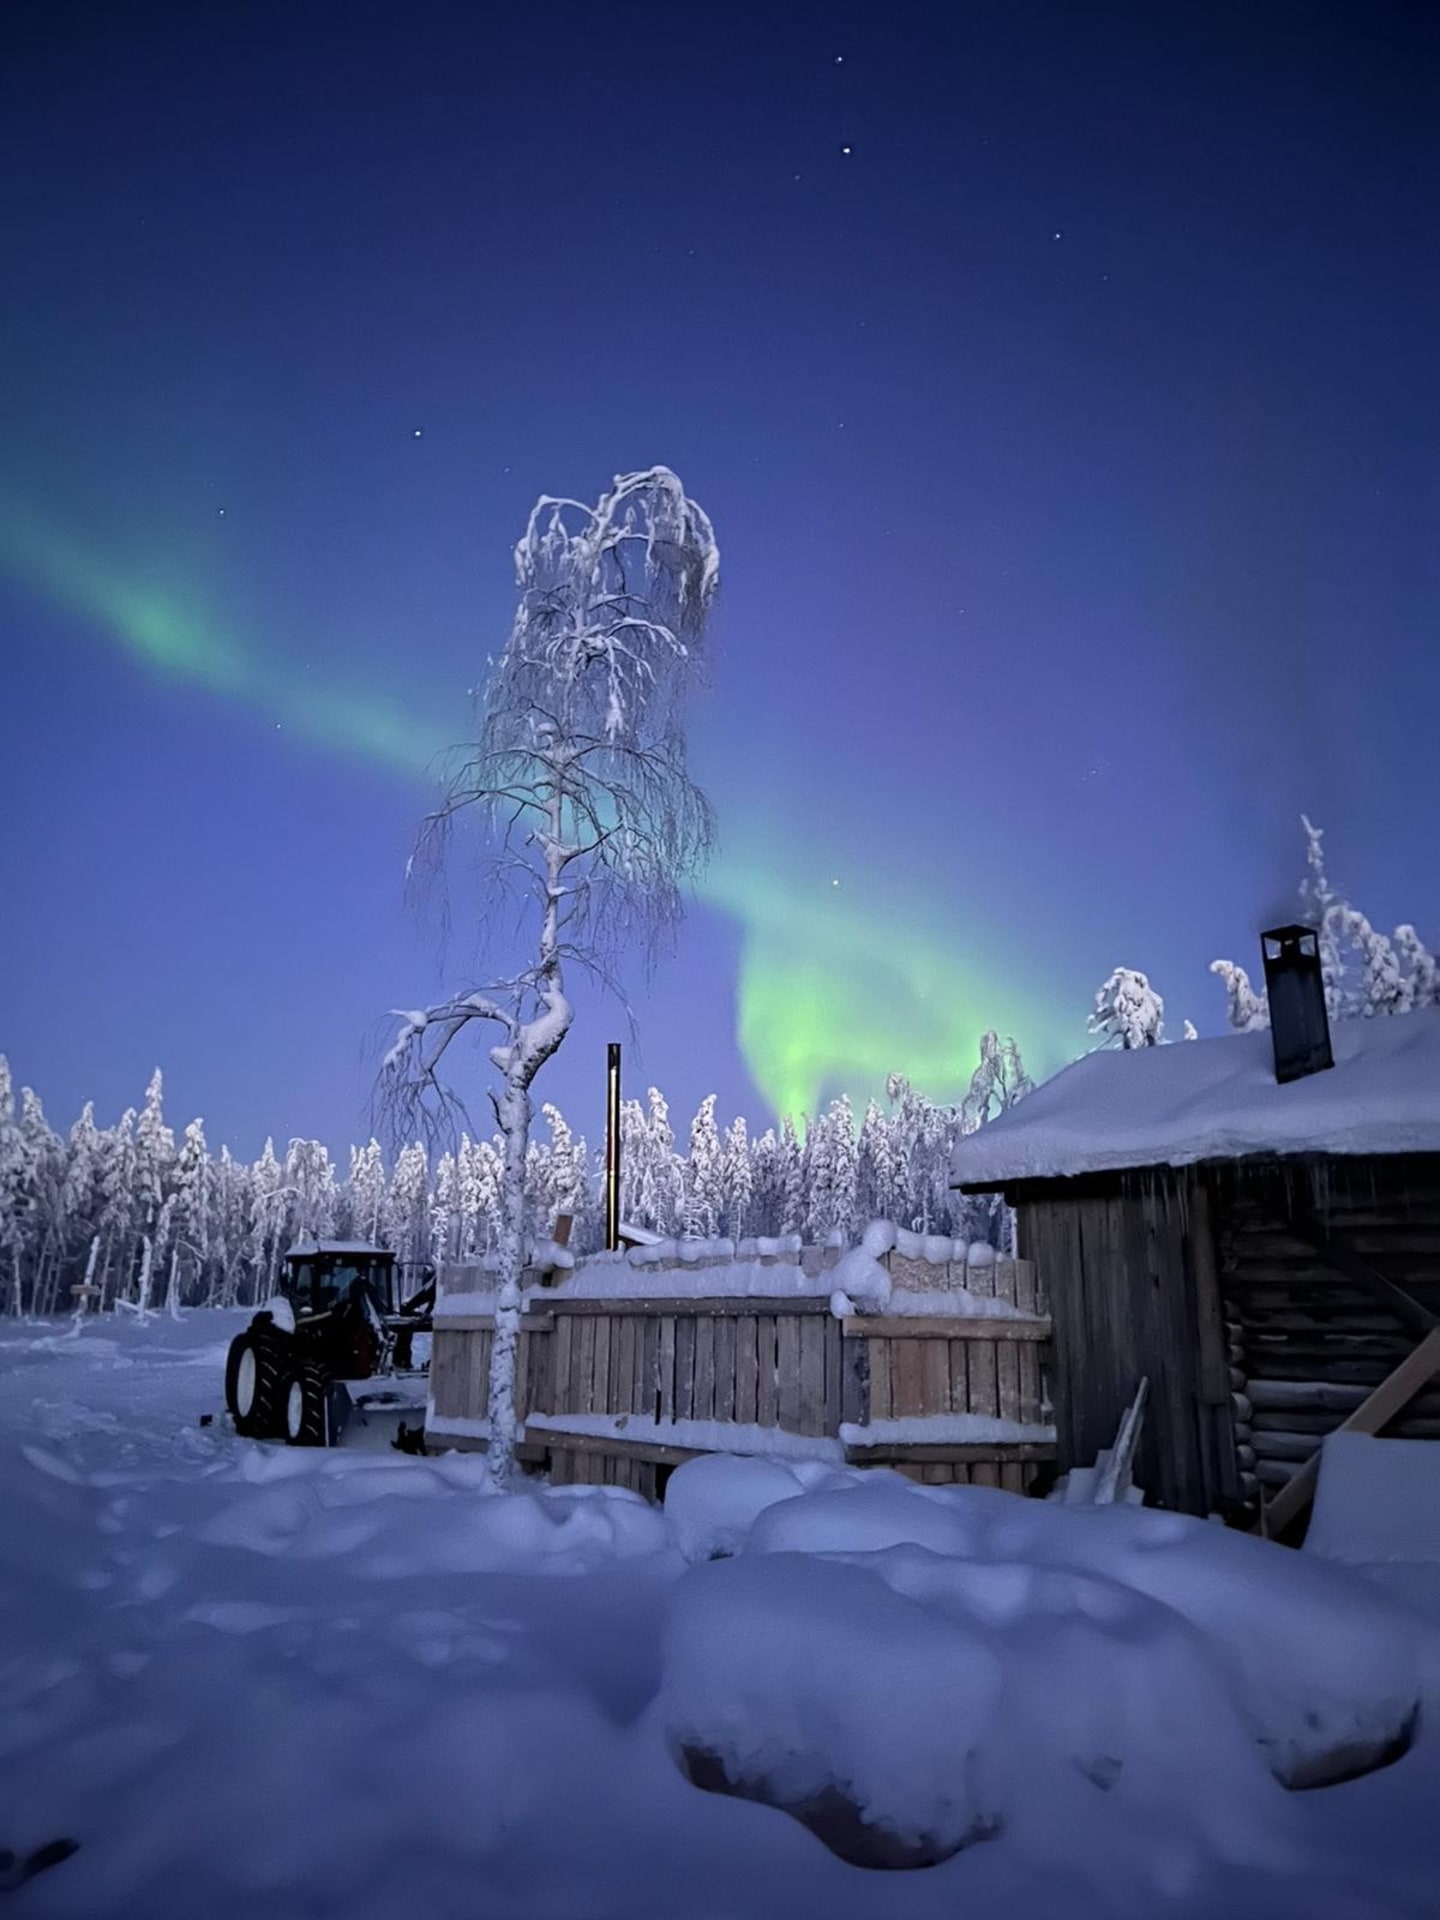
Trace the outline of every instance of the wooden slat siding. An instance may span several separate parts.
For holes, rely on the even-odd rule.
[[[1016,1343],[1005,1342],[995,1345],[998,1400],[1001,1418],[1014,1421],[1022,1418],[1019,1370],[1019,1349]]]
[[[998,1418],[1000,1411],[997,1362],[997,1348],[993,1343],[973,1344],[967,1351],[967,1367],[968,1383],[966,1411]]]
[[[1052,1322],[1047,1318],[1022,1319],[970,1316],[929,1316],[876,1314],[847,1316],[843,1323],[846,1332],[896,1340],[962,1339],[974,1341],[1025,1342],[1038,1345],[1049,1341],[1053,1335]]]
[[[450,1382],[461,1337],[458,1333],[438,1333],[433,1340],[429,1390],[429,1396],[438,1414],[452,1414]]]
[[[891,1365],[892,1343],[885,1339],[873,1338],[866,1341],[870,1407],[870,1419],[876,1420],[892,1418],[893,1398],[893,1383]]]
[[[489,1388],[493,1338],[493,1331],[471,1335],[471,1368],[466,1393],[466,1406],[474,1408],[474,1418],[486,1418],[489,1411]]]
[[[592,1407],[595,1412],[610,1411],[611,1322],[607,1319],[597,1318],[592,1321],[594,1329],[594,1344],[592,1390]]]
[[[943,1414],[952,1411],[948,1340],[932,1339],[920,1344],[922,1367],[921,1390],[922,1406],[928,1412]]]
[[[862,1337],[854,1337],[844,1330],[840,1322],[832,1322],[840,1341],[839,1365],[840,1419],[847,1424],[863,1424],[870,1418],[868,1361],[869,1343]]]
[[[822,1432],[836,1436],[843,1418],[842,1405],[844,1381],[844,1344],[839,1321],[832,1316],[827,1316],[821,1323],[823,1334],[824,1400]]]
[[[625,1317],[617,1315],[609,1318],[609,1360],[608,1411],[617,1412],[627,1411],[628,1376],[625,1370],[625,1328],[632,1323]]]
[[[798,1296],[639,1296],[632,1298],[568,1298],[545,1302],[545,1313],[564,1314],[577,1319],[588,1313],[606,1317],[652,1314],[699,1318],[724,1314],[745,1315],[767,1310],[792,1315],[826,1316],[830,1310],[830,1293]]]
[[[697,1321],[692,1315],[676,1319],[675,1395],[675,1418],[688,1419],[693,1417],[694,1400],[695,1350]]]
[[[558,1316],[555,1337],[556,1395],[555,1412],[578,1411],[575,1400],[574,1363],[574,1345],[575,1327],[571,1316],[567,1313]]]
[[[644,1372],[642,1381],[645,1411],[651,1418],[658,1418],[660,1390],[660,1349],[661,1315],[647,1316],[645,1325]]]
[[[1191,1264],[1195,1285],[1201,1392],[1208,1405],[1228,1407],[1230,1389],[1223,1307],[1209,1189],[1201,1178],[1194,1175],[1189,1183],[1190,1235]]]
[[[949,1384],[949,1410],[956,1413],[969,1412],[968,1348],[966,1341],[951,1338],[947,1340],[944,1347]]]
[[[891,1375],[893,1418],[917,1415],[924,1411],[924,1343],[911,1340],[886,1342]]]
[[[787,1314],[779,1314],[777,1318],[777,1425],[783,1430],[794,1433],[803,1431],[799,1423],[801,1415],[800,1403],[801,1389],[799,1366],[800,1359],[799,1320]]]
[[[587,1317],[575,1323],[572,1329],[572,1353],[577,1372],[575,1400],[576,1411],[590,1412],[599,1410],[594,1395],[596,1321]]]
[[[1072,1383],[1072,1374],[1080,1374],[1086,1359],[1085,1328],[1079,1270],[1079,1234],[1075,1213],[1052,1202],[1037,1202],[1018,1210],[1023,1253],[1033,1262],[1047,1292],[1054,1331],[1054,1394],[1057,1431],[1057,1463],[1061,1471],[1084,1462],[1082,1451],[1089,1421],[1082,1376]]]
[[[663,1421],[675,1419],[676,1333],[677,1322],[673,1315],[661,1315],[658,1320],[657,1380],[658,1384],[658,1418]]]
[[[999,1467],[994,1461],[975,1461],[970,1466],[971,1484],[996,1488],[1000,1488]]]
[[[763,1427],[775,1427],[779,1425],[778,1406],[778,1324],[775,1314],[757,1315],[757,1424]]]
[[[550,1449],[552,1462],[564,1456],[575,1462],[583,1458],[603,1463],[606,1458],[647,1461],[656,1464],[673,1466],[698,1456],[696,1449],[654,1441],[632,1441],[620,1436],[566,1434],[553,1436],[564,1445]]]
[[[715,1419],[732,1422],[735,1418],[737,1360],[737,1318],[729,1316],[719,1316],[714,1319]],[[820,1326],[820,1321],[802,1323]]]
[[[799,1337],[800,1423],[799,1431],[813,1436],[827,1433],[825,1396],[825,1345],[826,1323],[812,1316],[797,1323]]]
[[[1220,1496],[1207,1406],[1202,1397],[1198,1317],[1188,1231],[1189,1209],[1184,1185],[1180,1177],[1167,1180],[1154,1205],[1164,1275],[1160,1295],[1174,1400],[1171,1420],[1179,1439],[1177,1483],[1170,1506],[1202,1515],[1216,1507]]]
[[[715,1321],[711,1316],[696,1319],[695,1326],[693,1417],[700,1420],[714,1419],[715,1387]]]
[[[620,1324],[620,1413],[640,1413],[636,1403],[636,1348],[643,1345],[645,1338],[645,1323],[633,1315],[626,1315]]]
[[[735,1420],[742,1424],[758,1424],[757,1393],[758,1380],[756,1315],[750,1313],[735,1320],[736,1337]]]

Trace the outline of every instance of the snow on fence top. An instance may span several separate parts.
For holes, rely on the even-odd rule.
[[[531,1262],[536,1278],[521,1289],[527,1308],[579,1299],[829,1298],[837,1318],[863,1311],[985,1317],[1024,1317],[1012,1303],[991,1293],[997,1258],[992,1246],[915,1233],[878,1221],[867,1228],[859,1245],[848,1252],[802,1248],[800,1238],[655,1240],[620,1252],[591,1254],[576,1262],[567,1257],[551,1284],[539,1283],[538,1274],[546,1259]],[[442,1271],[437,1320],[494,1312],[494,1270],[483,1261],[449,1265]],[[896,1286],[885,1260],[892,1252],[933,1269],[936,1276],[926,1291],[912,1293]],[[987,1290],[971,1291],[962,1283],[974,1273]]]
[[[952,1183],[961,1187],[990,1187],[1024,1180],[1266,1154],[1377,1155],[1440,1151],[1440,1008],[1420,1008],[1407,1014],[1337,1022],[1332,1029],[1333,1068],[1281,1086],[1275,1080],[1271,1035],[1264,1030],[1154,1047],[1093,1052],[1064,1069],[1014,1108],[958,1142],[952,1156]]]

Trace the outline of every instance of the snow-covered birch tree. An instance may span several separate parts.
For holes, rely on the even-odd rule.
[[[477,813],[488,828],[487,874],[531,916],[534,946],[522,967],[405,1015],[382,1072],[390,1110],[399,1120],[461,1106],[440,1075],[454,1041],[477,1028],[495,1033],[488,1057],[499,1082],[490,1095],[504,1148],[491,1378],[489,1468],[495,1485],[508,1483],[515,1449],[514,1374],[528,1221],[525,1182],[535,1077],[563,1042],[574,1018],[565,979],[572,964],[611,982],[615,958],[636,938],[650,947],[681,915],[681,887],[708,855],[712,832],[709,805],[688,772],[683,714],[701,659],[701,642],[718,581],[719,555],[711,523],[668,468],[621,475],[595,505],[543,495],[514,551],[519,598],[510,637],[480,692],[478,737],[421,835],[421,866],[440,860],[456,821]]]

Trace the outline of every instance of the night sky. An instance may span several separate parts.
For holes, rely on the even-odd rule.
[[[512,545],[540,491],[595,497],[618,471],[668,463],[714,519],[724,560],[710,677],[691,739],[723,841],[673,958],[634,986],[641,1044],[627,1053],[629,1091],[657,1081],[682,1124],[707,1090],[755,1123],[845,1089],[862,1100],[898,1068],[940,1097],[963,1090],[984,1026],[1014,1032],[1037,1073],[1081,1051],[1092,991],[1116,963],[1146,969],[1179,1025],[1221,1026],[1215,954],[1252,961],[1257,925],[1294,905],[1304,809],[1326,826],[1334,874],[1376,921],[1440,937],[1436,858],[1440,12],[1417,5],[442,6],[66,6],[8,5],[0,61],[0,793],[0,1048],[65,1124],[88,1095],[108,1123],[163,1063],[170,1113],[253,1155],[266,1133],[361,1138],[383,1015],[461,981],[471,945],[462,910],[451,945],[404,904],[403,869],[442,746],[466,736],[469,692],[509,630]],[[577,1027],[537,1088],[595,1134],[614,1011],[583,996]]]

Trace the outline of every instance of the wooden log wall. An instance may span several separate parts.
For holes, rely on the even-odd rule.
[[[1248,1418],[1249,1469],[1260,1488],[1280,1487],[1415,1346],[1426,1316],[1440,1319],[1440,1155],[1409,1155],[1380,1160],[1352,1158],[1237,1171],[1225,1184],[1218,1241],[1224,1297]],[[1383,1430],[1393,1437],[1440,1439],[1440,1382],[1425,1389]],[[1351,1270],[1338,1270],[1314,1246],[1317,1228]],[[1420,1310],[1418,1317],[1385,1293],[1395,1287]],[[1357,1260],[1371,1276],[1370,1284],[1356,1274]]]

